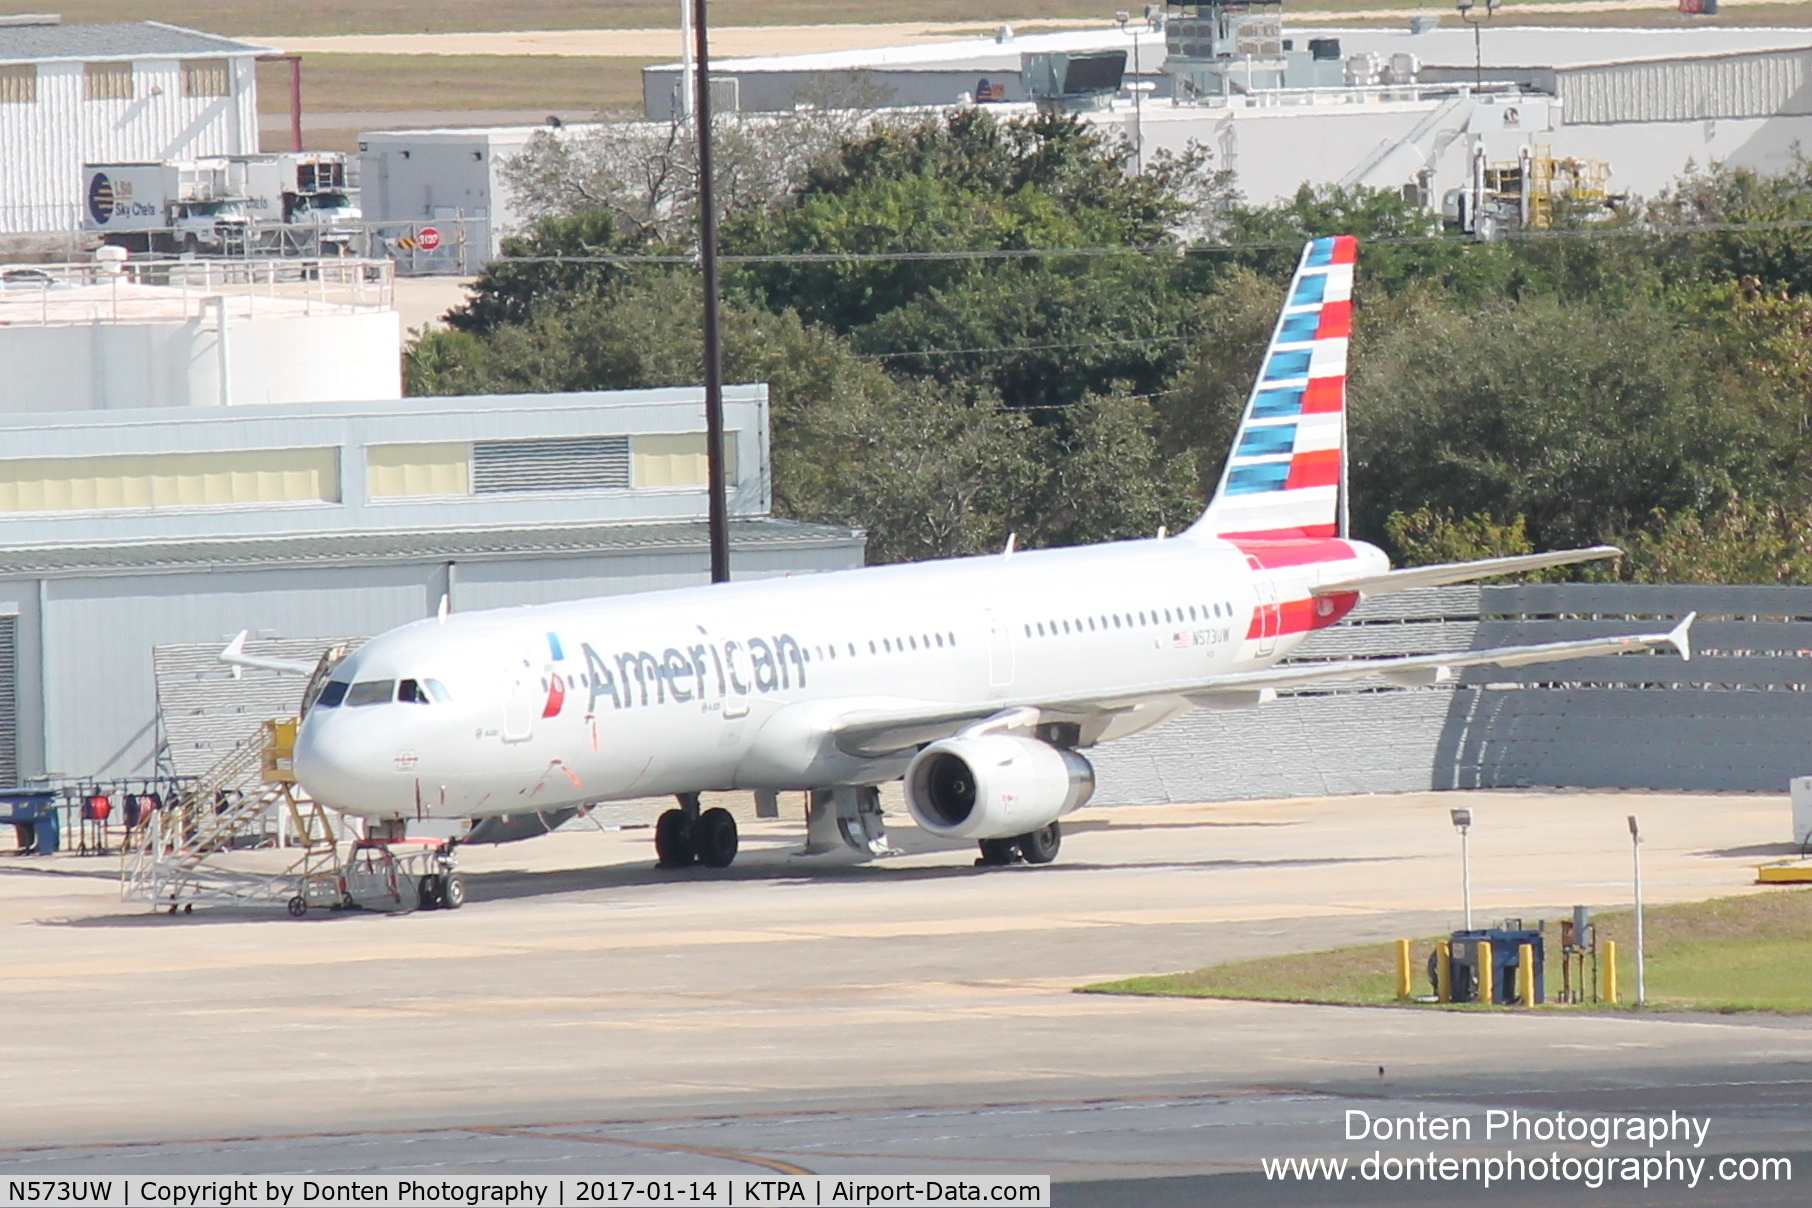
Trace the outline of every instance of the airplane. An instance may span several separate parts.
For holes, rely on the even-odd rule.
[[[1088,800],[1096,785],[1088,749],[1157,726],[1193,709],[1260,707],[1280,689],[1374,674],[1400,685],[1433,685],[1475,665],[1513,666],[1671,647],[1689,659],[1690,616],[1671,631],[1432,655],[1279,664],[1311,634],[1339,622],[1366,596],[1618,556],[1609,546],[1392,570],[1383,550],[1347,535],[1345,381],[1357,240],[1337,235],[1305,245],[1214,497],[1186,532],[1089,546],[995,554],[458,614],[446,610],[373,639],[311,682],[294,757],[297,778],[312,798],[368,821],[368,834],[398,840],[424,820],[562,818],[595,802],[656,796],[676,798],[654,827],[659,865],[729,867],[738,852],[737,824],[728,810],[699,808],[703,791],[809,792],[807,850],[889,854],[877,786],[901,778],[912,819],[934,837],[977,843],[980,864],[1048,863],[1059,854],[1062,819]],[[245,654],[242,635],[221,657],[242,666],[280,666]],[[450,870],[423,900],[464,898]]]

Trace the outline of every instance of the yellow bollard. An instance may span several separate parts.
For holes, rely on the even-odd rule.
[[[1495,970],[1493,966],[1492,944],[1488,941],[1480,941],[1477,945],[1478,1002],[1491,1006],[1495,1001]]]
[[[1535,971],[1532,944],[1524,943],[1519,946],[1518,961],[1518,996],[1523,1006],[1532,1007],[1536,1004]]]
[[[1437,986],[1437,1000],[1442,1003],[1452,1003],[1452,947],[1450,941],[1441,941],[1437,948],[1436,974]]]
[[[1617,967],[1617,946],[1615,941],[1607,940],[1603,943],[1602,968],[1603,996],[1605,1001],[1612,1004],[1618,1003],[1619,999]]]
[[[1411,968],[1410,940],[1401,939],[1397,941],[1397,999],[1404,1002],[1411,1000],[1413,989],[1413,984]]]

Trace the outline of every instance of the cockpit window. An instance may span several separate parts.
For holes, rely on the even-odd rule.
[[[403,679],[398,685],[396,698],[399,702],[425,704],[431,703],[428,695],[424,688],[414,679]]]
[[[427,679],[423,682],[430,697],[437,703],[445,703],[451,700],[451,695],[444,685],[439,681],[434,679]]]
[[[350,707],[386,703],[392,700],[395,693],[396,681],[392,679],[361,681],[353,684],[345,697],[345,704]]]
[[[330,680],[325,686],[316,702],[316,707],[325,708],[331,708],[338,707],[347,695],[348,690],[351,686],[348,682]]]

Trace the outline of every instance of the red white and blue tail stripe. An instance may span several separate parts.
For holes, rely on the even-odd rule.
[[[1351,328],[1351,296],[1358,241],[1350,235],[1316,239],[1306,245],[1215,496],[1191,532],[1228,539],[1267,541],[1344,536],[1346,362]]]

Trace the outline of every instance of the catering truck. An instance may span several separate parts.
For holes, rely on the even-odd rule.
[[[223,163],[230,190],[244,199],[249,213],[269,237],[276,226],[287,227],[292,238],[273,242],[293,244],[315,241],[323,251],[343,251],[357,238],[362,220],[355,190],[349,187],[346,155],[334,152],[296,152],[228,157],[207,163]]]
[[[252,219],[243,199],[229,190],[225,167],[192,161],[92,164],[84,166],[85,192],[84,229],[101,235],[105,242],[139,252],[244,255],[251,235]]]
[[[348,186],[347,157],[339,153],[321,152],[214,157],[162,163],[86,164],[85,229],[101,235],[106,241],[138,252],[220,255],[344,254],[358,237],[362,224],[355,191]]]

